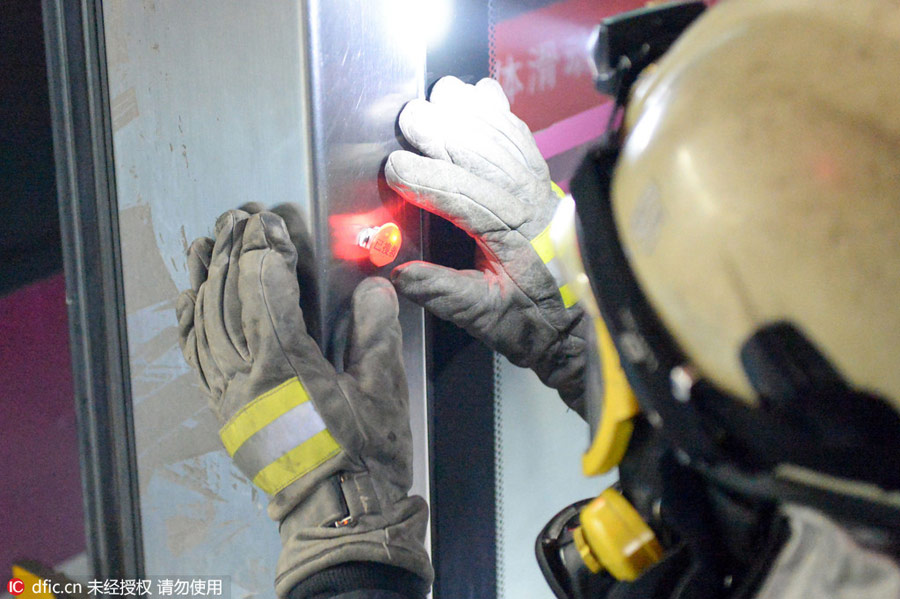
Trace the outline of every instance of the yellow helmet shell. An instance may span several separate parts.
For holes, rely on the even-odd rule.
[[[762,325],[784,319],[798,327],[854,386],[883,395],[900,410],[900,61],[900,5],[891,1],[847,2],[836,0],[730,0],[716,6],[688,30],[654,70],[638,83],[626,116],[627,136],[614,178],[612,193],[617,226],[632,268],[656,312],[701,373],[725,390],[752,403],[756,399],[738,358],[742,344]]]

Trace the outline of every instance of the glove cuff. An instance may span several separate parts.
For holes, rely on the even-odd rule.
[[[425,599],[430,587],[420,577],[406,570],[373,562],[349,562],[317,573],[301,582],[290,591],[287,599],[318,599],[353,596],[358,592],[360,597],[374,597],[375,592],[381,592],[385,598],[410,599]]]
[[[278,563],[275,585],[278,596],[285,597],[300,582],[326,569],[350,562],[373,562],[401,568],[418,576],[429,586],[433,580],[433,572],[424,544],[428,515],[427,503],[419,496],[404,497],[392,505],[389,511],[391,518],[387,519],[374,497],[356,496],[349,489],[349,477],[345,476],[343,482],[326,481],[281,522],[282,551]],[[334,523],[335,509],[343,506],[348,505],[349,516]],[[352,474],[353,486],[364,486],[369,474]],[[352,506],[364,508],[363,513],[353,513]]]

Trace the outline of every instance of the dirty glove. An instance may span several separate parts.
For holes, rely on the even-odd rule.
[[[414,572],[428,585],[433,573],[423,545],[428,511],[423,498],[407,496],[412,480],[412,449],[409,423],[407,383],[401,359],[401,339],[396,294],[385,279],[371,278],[360,283],[352,298],[351,330],[343,374],[336,372],[307,333],[298,303],[299,289],[295,271],[297,256],[282,219],[271,213],[249,214],[235,210],[221,216],[215,226],[215,241],[203,238],[191,244],[188,260],[192,288],[180,294],[177,305],[181,343],[186,360],[197,370],[223,426],[220,433],[225,448],[245,475],[270,496],[269,516],[279,522],[283,547],[277,568],[276,591],[283,598],[299,582],[325,569],[349,562],[379,562]]]
[[[314,281],[316,276],[316,269],[310,230],[303,215],[303,209],[297,203],[285,203],[269,207],[257,202],[249,202],[239,206],[240,210],[252,215],[262,212],[271,212],[281,217],[297,254],[297,281],[310,283]],[[300,287],[300,305],[307,330],[318,330],[317,314],[318,298],[316,285],[307,284]]]
[[[460,271],[424,262],[410,262],[397,267],[390,276],[398,291],[442,319],[452,321],[519,366],[532,368],[544,383],[557,390],[569,406],[582,413],[585,348],[583,312],[551,273],[553,254],[547,229],[559,199],[544,161],[527,126],[510,112],[506,97],[497,81],[485,78],[473,86],[447,76],[435,84],[429,101],[413,100],[401,112],[398,123],[406,139],[425,156],[399,150],[390,155],[385,168],[387,182],[410,202],[453,222],[475,239],[482,254],[477,270]]]

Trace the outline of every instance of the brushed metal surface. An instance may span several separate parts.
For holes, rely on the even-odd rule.
[[[415,29],[409,15],[424,14],[410,9],[414,1],[309,0],[307,18],[309,61],[311,144],[313,193],[312,220],[317,254],[323,258],[319,271],[320,335],[331,357],[340,360],[346,302],[359,280],[366,275],[388,275],[391,266],[422,257],[422,220],[420,211],[404,203],[383,181],[383,165],[389,152],[401,148],[396,137],[396,120],[402,106],[413,97],[424,97],[426,47],[421,28]],[[400,319],[404,337],[404,357],[410,390],[411,421],[415,451],[413,492],[428,498],[428,470],[424,317],[422,309],[401,299]],[[344,242],[351,231],[341,230],[358,215],[373,215],[368,219],[359,219],[359,225],[381,225],[387,217],[401,226],[404,242],[394,264],[378,269],[365,259],[354,262],[335,257],[332,244]]]
[[[403,103],[423,92],[425,45],[416,35],[402,35],[396,25],[405,21],[406,0],[270,0],[249,2],[238,0],[112,0],[103,3],[125,290],[144,551],[147,575],[229,575],[233,597],[273,597],[274,569],[280,547],[276,525],[265,516],[266,499],[232,466],[217,437],[218,425],[178,346],[174,306],[178,291],[189,286],[184,253],[193,237],[210,234],[217,214],[249,201],[297,204],[310,227],[319,286],[316,334],[331,355],[339,354],[343,311],[354,285],[368,274],[388,274],[362,262],[335,258],[333,225],[340,216],[371,213],[382,208],[402,227],[406,241],[397,262],[421,256],[421,216],[393,198],[379,177],[386,154],[398,146],[394,122]],[[428,497],[428,475],[424,319],[420,309],[403,301],[404,358],[409,378],[415,451],[414,492]]]

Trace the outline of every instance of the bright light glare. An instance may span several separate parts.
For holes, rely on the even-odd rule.
[[[431,46],[438,46],[447,35],[453,14],[452,7],[452,0],[392,0],[391,5],[390,18],[394,20],[395,30],[395,35],[411,38],[422,36],[424,42]]]

